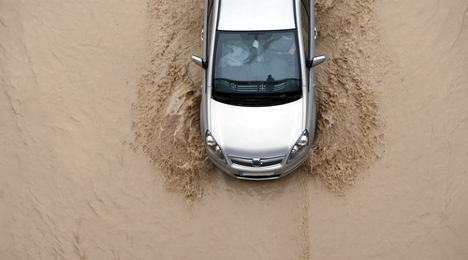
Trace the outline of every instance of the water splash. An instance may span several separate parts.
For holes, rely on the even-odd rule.
[[[373,0],[344,1],[329,0],[316,3],[316,25],[319,32],[315,53],[327,55],[327,61],[316,69],[316,95],[319,106],[318,125],[315,140],[310,157],[303,167],[306,171],[324,182],[328,188],[342,195],[345,188],[352,184],[360,172],[379,156],[378,147],[382,144],[380,135],[381,125],[378,98],[374,88],[378,82],[383,59],[378,54],[378,38],[369,22],[372,16]],[[199,38],[203,20],[203,1],[188,1],[183,9],[171,5],[172,1],[160,1],[150,0],[148,4],[149,29],[149,60],[137,89],[138,98],[133,107],[135,114],[133,125],[135,136],[134,148],[145,153],[152,162],[159,168],[168,188],[181,193],[189,201],[201,196],[206,184],[210,179],[210,171],[214,168],[206,155],[199,132],[199,114],[201,70],[190,62],[189,56],[201,52],[201,42]]]

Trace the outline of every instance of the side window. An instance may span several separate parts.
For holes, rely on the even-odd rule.
[[[302,0],[301,11],[301,16],[302,30],[304,46],[305,51],[307,58],[309,54],[308,45],[308,39],[309,25],[308,0]]]

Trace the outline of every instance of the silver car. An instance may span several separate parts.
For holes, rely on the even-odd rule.
[[[285,176],[300,166],[308,157],[316,126],[316,107],[313,82],[314,74],[313,67],[325,61],[325,56],[314,57],[314,45],[315,35],[313,1],[309,0],[206,0],[205,4],[204,27],[202,31],[203,49],[203,57],[192,56],[192,60],[203,69],[200,120],[201,131],[208,155],[214,164],[228,174],[238,179],[255,180],[270,180]]]

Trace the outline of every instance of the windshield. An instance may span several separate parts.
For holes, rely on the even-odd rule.
[[[286,31],[234,32],[219,31],[216,42],[213,71],[213,99],[225,103],[246,106],[264,106],[288,103],[301,98],[301,90],[300,69],[295,30]]]

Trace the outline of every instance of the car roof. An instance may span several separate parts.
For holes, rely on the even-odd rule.
[[[218,30],[247,31],[271,30],[295,29],[294,0],[220,0],[220,8]]]

